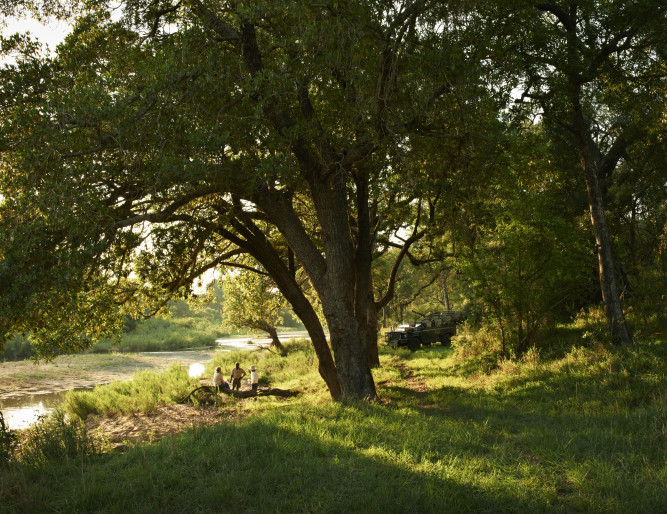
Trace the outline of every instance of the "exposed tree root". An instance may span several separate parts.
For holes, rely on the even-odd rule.
[[[192,396],[196,392],[201,391],[212,394],[218,392],[239,398],[245,398],[267,396],[292,397],[302,394],[298,391],[287,390],[274,388],[263,388],[256,391],[248,390],[235,390],[225,389],[218,391],[216,387],[205,385],[195,388],[186,396],[177,402],[180,403],[186,403]]]

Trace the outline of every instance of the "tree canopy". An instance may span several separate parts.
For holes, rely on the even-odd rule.
[[[491,273],[511,275],[519,251],[531,261],[520,266],[531,274],[553,269],[553,277],[542,281],[542,290],[553,286],[564,262],[554,257],[559,248],[579,248],[581,238],[565,236],[559,222],[550,223],[539,194],[570,175],[573,156],[581,161],[599,254],[603,298],[615,331],[624,324],[618,290],[610,286],[616,269],[604,215],[605,186],[594,186],[618,168],[636,169],[628,153],[637,145],[665,144],[657,127],[664,124],[664,53],[656,26],[665,10],[639,1],[626,13],[621,2],[514,3],[494,5],[428,0],[384,1],[288,2],[197,0],[52,1],[44,13],[68,17],[74,27],[52,58],[13,41],[24,57],[0,70],[0,265],[2,337],[29,332],[41,356],[87,347],[94,340],[118,332],[122,314],[150,315],[164,309],[171,297],[192,295],[194,283],[212,269],[238,265],[243,254],[260,264],[307,328],[318,357],[319,370],[333,398],[367,399],[376,397],[371,368],[377,365],[377,312],[392,300],[402,262],[439,264],[433,276],[455,268],[444,260],[463,255],[469,263],[490,263],[494,245],[510,259]],[[536,159],[511,156],[524,136],[512,123],[527,127],[526,114],[540,114],[540,146],[570,145],[557,174],[544,152]],[[503,301],[499,318],[518,317],[519,333],[528,330],[555,299],[539,293],[538,309]],[[509,110],[510,93],[519,86],[538,111]],[[499,280],[496,286],[519,298],[532,283],[519,281],[507,289]],[[625,101],[636,92],[650,115],[643,117],[636,100]],[[6,14],[29,5],[0,3]],[[328,344],[318,312],[320,307],[331,336]],[[501,194],[517,195],[512,204],[502,199]],[[529,179],[518,168],[541,174]],[[622,80],[639,76],[629,87]]]

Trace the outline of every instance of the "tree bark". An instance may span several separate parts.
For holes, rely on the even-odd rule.
[[[268,333],[272,341],[271,345],[278,350],[283,357],[286,353],[285,348],[280,341],[275,327],[267,325],[264,325],[258,328]]]
[[[354,292],[355,304],[355,315],[359,324],[361,337],[365,342],[368,364],[371,369],[380,366],[377,341],[377,314],[372,289],[371,267],[372,263],[371,232],[368,187],[368,174],[360,172],[355,175],[355,181],[357,188],[357,238],[354,264],[355,276],[355,288]]]
[[[580,159],[587,190],[591,220],[595,237],[598,260],[599,277],[604,309],[614,343],[618,345],[632,345],[632,340],[626,325],[615,274],[615,263],[611,239],[604,209],[603,195],[599,180],[597,160],[594,151],[593,143],[587,128],[578,97],[575,96],[572,101],[573,105],[574,131],[576,144]]]
[[[313,282],[321,299],[330,334],[331,341],[343,399],[367,400],[376,398],[376,391],[368,360],[366,341],[356,315],[355,291],[360,270],[355,269],[356,260],[349,227],[346,190],[346,184],[338,177],[333,176],[325,181],[314,179],[310,184],[318,219],[322,228],[323,245],[326,258],[326,271],[321,277]]]
[[[243,239],[229,232],[222,231],[222,235],[240,247],[246,249],[252,256],[258,260],[271,275],[280,291],[291,305],[295,313],[303,323],[310,337],[318,359],[318,370],[327,385],[332,398],[336,400],[340,398],[341,388],[335,365],[320,319],[292,274],[275,250],[266,239],[261,231],[253,230],[257,228],[247,219],[244,224],[238,221],[235,228],[246,238]],[[273,202],[264,202],[265,207],[274,206]],[[265,197],[266,201],[271,197]],[[279,212],[279,208],[274,210]]]
[[[612,53],[620,49],[620,45],[625,45],[636,31],[636,27],[632,29],[624,36],[612,41],[598,49],[585,45],[590,43],[582,41],[577,34],[577,28],[580,12],[576,3],[570,4],[566,10],[552,2],[536,5],[537,9],[553,14],[565,30],[566,53],[565,64],[561,69],[567,78],[567,93],[569,97],[572,122],[571,126],[586,185],[592,225],[595,236],[600,284],[605,313],[614,343],[620,345],[632,345],[632,340],[626,325],[615,275],[615,265],[612,245],[604,209],[603,193],[599,177],[611,174],[627,144],[623,136],[619,134],[604,159],[598,144],[593,139],[581,105],[582,91],[583,85],[591,80],[601,63]],[[590,63],[588,68],[582,66],[582,61]]]
[[[446,312],[450,310],[450,306],[448,293],[447,284],[446,274],[444,270],[442,271],[441,272],[441,281],[443,292],[443,301]]]

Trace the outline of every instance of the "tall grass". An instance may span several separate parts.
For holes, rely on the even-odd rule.
[[[381,367],[373,372],[381,401],[373,404],[337,404],[330,401],[315,369],[314,353],[302,342],[292,342],[287,359],[265,352],[216,355],[208,371],[219,365],[228,370],[237,359],[246,370],[253,363],[271,386],[308,391],[296,399],[265,397],[244,400],[228,399],[235,412],[214,427],[193,429],[155,444],[139,445],[122,454],[114,453],[52,462],[38,474],[17,463],[0,472],[0,511],[40,510],[87,512],[201,512],[206,511],[289,512],[662,512],[667,504],[667,343],[647,342],[637,351],[617,352],[590,346],[571,347],[557,356],[531,351],[518,361],[500,360],[490,367],[483,358],[460,359],[456,349],[437,347],[416,351],[381,351]]]
[[[175,364],[166,370],[159,372],[145,370],[136,372],[130,381],[118,381],[96,386],[92,391],[72,391],[68,392],[61,407],[67,414],[84,420],[88,414],[130,414],[136,412],[153,412],[159,404],[171,403],[185,396],[195,385],[195,380],[189,377],[186,369]]]
[[[106,352],[111,351],[132,352],[171,351],[189,348],[213,346],[217,338],[225,335],[221,330],[219,321],[205,317],[172,317],[168,318],[152,318],[139,322],[133,329],[123,332],[120,344],[115,345],[109,340],[100,341],[92,347],[92,352]]]

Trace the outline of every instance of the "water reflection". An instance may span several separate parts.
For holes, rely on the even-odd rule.
[[[231,349],[240,350],[244,349],[249,350],[260,348],[266,348],[270,346],[273,341],[269,338],[255,338],[244,336],[239,336],[235,337],[221,338],[216,339],[217,346],[226,349],[222,351],[230,351]],[[304,338],[309,339],[308,331],[294,331],[296,332],[282,333],[278,334],[278,337],[281,342],[285,342],[292,338],[297,339]]]
[[[68,391],[61,391],[52,393],[29,395],[16,398],[4,399],[0,399],[0,410],[2,413],[6,424],[8,428],[13,430],[26,428],[33,424],[38,420],[40,416],[45,416],[51,413],[63,400]],[[77,390],[90,389],[88,388],[77,388]]]

